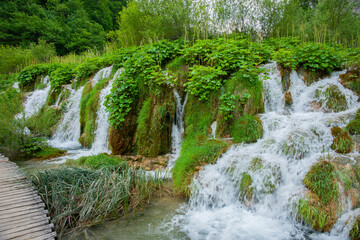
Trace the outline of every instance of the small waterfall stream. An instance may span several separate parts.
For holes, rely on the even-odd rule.
[[[47,74],[47,76],[43,78],[42,76],[41,80],[41,84],[44,84],[46,87],[42,89],[38,89],[34,91],[30,94],[29,95],[24,104],[24,113],[27,118],[32,116],[37,113],[42,108],[45,103],[51,87],[49,81],[49,77]]]
[[[291,75],[291,86],[289,90],[293,96],[294,104],[286,112],[283,97],[280,74],[274,62],[265,66],[269,74],[269,78],[264,78],[265,112],[261,117],[264,129],[263,138],[252,144],[233,145],[214,165],[207,165],[193,181],[191,198],[189,202],[171,222],[191,239],[268,239],[345,239],[344,234],[334,230],[330,233],[311,233],[310,229],[297,222],[292,213],[294,204],[301,196],[304,189],[303,180],[310,167],[325,153],[336,154],[330,148],[333,139],[331,133],[330,128],[337,125],[343,127],[346,123],[341,118],[356,111],[359,106],[356,96],[339,83],[339,72],[335,72],[329,77],[319,81],[307,87],[295,71]],[[337,113],[315,110],[311,108],[311,103],[315,98],[315,89],[335,84],[346,97],[347,103],[347,110]],[[240,191],[242,179],[245,175],[252,179],[250,186],[252,190],[252,198],[250,199]],[[338,222],[334,229],[343,229],[346,221],[340,217]],[[253,167],[259,163],[263,166],[260,168]]]
[[[173,91],[176,103],[176,113],[174,121],[172,127],[172,153],[168,163],[167,170],[171,171],[171,170],[174,166],[176,161],[180,155],[181,147],[184,131],[184,123],[183,121],[184,117],[185,107],[188,97],[188,93],[186,93],[183,103],[181,97],[175,87]]]

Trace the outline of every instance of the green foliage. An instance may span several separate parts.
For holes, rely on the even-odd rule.
[[[219,113],[223,115],[225,121],[233,118],[233,111],[234,111],[236,107],[235,103],[238,99],[239,101],[240,96],[228,93],[224,93],[226,94],[221,95],[219,99],[221,102],[220,106],[219,107]],[[246,96],[247,98],[247,95]]]
[[[29,176],[31,182],[42,198],[49,212],[53,223],[58,226],[57,230],[58,236],[62,235],[66,229],[70,229],[97,224],[106,220],[119,218],[141,208],[145,202],[154,192],[162,186],[162,181],[156,177],[146,176],[145,172],[132,170],[122,163],[119,167],[114,167],[102,168],[99,170],[95,170],[76,168],[64,168],[39,172]]]
[[[122,167],[127,166],[127,162],[123,159],[118,157],[112,156],[105,154],[100,154],[91,156],[83,157],[82,157],[76,160],[72,160],[70,159],[66,161],[66,165],[68,165],[76,167],[84,167],[92,169],[100,169],[103,167]]]
[[[319,203],[314,203],[310,201],[312,200],[306,199],[300,199],[297,204],[297,217],[312,227],[313,229],[321,231],[322,230],[328,225],[330,224],[330,215],[323,209],[323,205]]]
[[[61,87],[61,85],[65,84],[69,84],[74,79],[75,75],[74,66],[72,65],[60,65],[57,69],[51,72],[50,77],[50,82],[52,89],[56,90],[54,91],[59,91]]]
[[[317,195],[321,203],[324,205],[328,204],[331,200],[337,199],[339,192],[338,186],[335,181],[335,168],[330,162],[322,161],[312,166],[308,173],[305,176],[304,180],[304,184],[312,191]]]
[[[343,111],[347,109],[347,103],[345,95],[344,95],[336,85],[331,85],[326,88],[327,89],[321,88],[316,89],[315,93],[315,97],[321,102],[321,104],[325,105],[327,110],[331,110],[335,112],[338,112]]]
[[[12,86],[17,80],[17,75],[15,74],[10,75],[6,74],[0,74],[0,92],[4,91],[8,88]]]
[[[262,137],[263,133],[263,128],[260,119],[251,115],[247,114],[235,121],[232,133],[232,137],[234,138],[234,142],[237,143],[243,142],[248,143],[256,142],[256,140]]]
[[[184,85],[190,93],[200,98],[200,100],[208,100],[210,95],[219,91],[222,85],[222,81],[221,76],[226,75],[226,72],[221,70],[221,68],[210,67],[206,66],[196,65],[190,68],[190,77],[187,83],[184,84]]]
[[[38,137],[32,137],[26,139],[23,147],[22,150],[26,157],[30,157],[35,154],[35,153],[40,151],[47,146],[46,141],[46,139]]]
[[[54,129],[60,120],[62,115],[61,110],[51,106],[45,105],[40,110],[37,115],[32,116],[26,121],[26,125],[34,135],[39,136],[50,137],[55,129]]]
[[[240,190],[240,199],[244,199],[248,201],[250,201],[251,200],[253,196],[253,191],[255,190],[251,186],[253,182],[252,178],[251,177],[248,173],[244,173],[241,180],[240,185],[239,192]]]
[[[47,74],[48,72],[48,66],[44,64],[40,64],[36,65],[32,65],[27,67],[22,70],[18,76],[18,80],[22,86],[25,86],[29,84],[34,83],[37,77],[43,74]]]
[[[66,151],[51,147],[47,146],[45,146],[41,148],[42,149],[32,154],[32,158],[39,159],[46,159],[55,158],[61,156],[66,153]]]
[[[273,53],[273,59],[279,64],[286,68],[296,69],[298,63],[296,60],[294,55],[295,55],[294,51],[289,49],[281,49]]]
[[[102,57],[98,57],[100,58],[92,58],[88,60],[83,63],[78,65],[75,70],[76,74],[76,79],[79,81],[84,80],[88,78],[97,71],[105,67],[106,66],[111,64],[110,59]]]
[[[358,217],[357,217],[349,233],[349,237],[353,240],[359,240],[360,238],[360,218]]]
[[[346,128],[351,135],[356,135],[360,134],[360,109],[356,112],[355,117],[352,121],[350,121],[346,127]]]
[[[354,143],[352,139],[347,131],[342,129],[338,127],[333,127],[331,130],[332,135],[334,139],[333,138],[333,143],[330,147],[338,153],[345,154],[351,152]]]

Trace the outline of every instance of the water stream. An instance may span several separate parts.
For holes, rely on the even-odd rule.
[[[185,107],[188,97],[188,93],[187,92],[183,101],[182,101],[181,97],[175,87],[173,91],[174,95],[176,104],[176,112],[174,121],[172,127],[172,153],[168,163],[167,170],[170,171],[174,166],[176,161],[179,157],[180,155],[181,147],[184,131],[184,120],[183,122],[184,117]]]
[[[265,113],[261,117],[264,129],[264,137],[253,144],[242,144],[233,146],[213,165],[206,166],[193,181],[191,197],[188,204],[183,207],[183,212],[173,218],[173,223],[191,239],[318,239],[344,239],[344,234],[336,232],[326,233],[311,233],[311,230],[296,221],[292,213],[294,204],[301,196],[304,189],[303,180],[310,167],[325,153],[336,154],[331,150],[332,138],[330,128],[336,125],[342,127],[346,124],[342,117],[355,112],[358,108],[357,97],[339,83],[339,72],[335,72],[328,78],[323,79],[307,87],[294,71],[291,75],[291,84],[290,91],[294,100],[294,105],[289,109],[285,111],[280,75],[275,63],[270,63],[265,66],[268,70],[270,78],[264,80]],[[344,111],[339,113],[316,111],[311,108],[311,103],[315,98],[315,89],[335,84],[346,97],[348,108]],[[250,199],[240,191],[241,180],[244,175],[251,176],[252,198]],[[252,167],[257,163],[261,163],[261,168]]]

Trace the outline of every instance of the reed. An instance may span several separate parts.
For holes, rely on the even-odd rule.
[[[96,224],[108,219],[116,219],[141,209],[144,203],[150,199],[151,195],[162,187],[163,182],[158,176],[147,176],[144,171],[136,171],[129,168],[124,164],[119,167],[106,167],[96,170],[68,167],[64,167],[60,169],[55,169],[38,172],[32,175],[28,176],[45,203],[59,236],[62,236],[67,229],[73,229]]]

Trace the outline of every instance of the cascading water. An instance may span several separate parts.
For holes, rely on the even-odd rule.
[[[46,85],[46,87],[42,89],[38,89],[32,92],[28,97],[25,103],[24,104],[24,111],[25,117],[30,117],[38,112],[45,103],[51,87],[49,83],[49,77],[47,74],[47,76],[41,79],[41,83],[45,85]]]
[[[207,165],[193,181],[191,197],[188,204],[182,208],[182,213],[174,217],[173,224],[187,234],[190,239],[335,239],[346,239],[347,234],[335,229],[344,229],[345,220],[341,217],[331,233],[310,233],[310,229],[296,221],[293,213],[295,204],[302,195],[304,189],[303,180],[305,175],[313,164],[317,162],[324,152],[335,154],[330,148],[333,139],[329,128],[337,124],[341,127],[346,123],[338,120],[342,117],[355,112],[359,106],[356,96],[350,91],[340,85],[338,72],[309,86],[305,85],[294,71],[291,75],[291,86],[289,90],[293,96],[294,104],[288,111],[284,111],[285,106],[281,84],[280,74],[276,67],[276,62],[265,65],[269,72],[269,77],[263,80],[265,96],[265,107],[266,111],[261,117],[264,129],[264,134],[263,138],[252,144],[233,145],[214,165]],[[338,113],[317,111],[311,108],[311,102],[316,99],[315,94],[317,88],[335,84],[346,97],[347,103],[347,110]],[[351,214],[345,209],[345,214]]]
[[[184,131],[184,125],[183,121],[184,117],[185,107],[188,97],[188,93],[187,92],[183,102],[177,90],[176,91],[175,87],[173,91],[176,103],[176,114],[175,119],[172,126],[172,153],[168,163],[167,170],[171,170],[174,166],[176,161],[180,155],[181,147]]]
[[[99,83],[97,82],[102,79],[109,78],[111,74],[113,66],[111,64],[111,66],[101,69],[100,71],[96,73],[92,80],[92,81],[93,86],[97,84],[95,83]]]
[[[95,132],[95,135],[94,142],[90,151],[92,154],[105,153],[110,153],[108,141],[109,129],[110,125],[108,121],[109,115],[109,114],[106,110],[106,106],[104,105],[105,101],[105,97],[111,92],[113,82],[121,73],[123,69],[118,69],[113,78],[109,83],[107,87],[102,90],[100,94],[99,105],[99,107],[97,113],[97,117],[96,121],[97,129]]]
[[[66,110],[63,119],[57,128],[52,140],[48,142],[53,146],[59,148],[70,149],[74,149],[82,147],[78,141],[80,134],[80,103],[83,87],[82,87],[75,91],[71,89],[72,93],[67,101]]]

